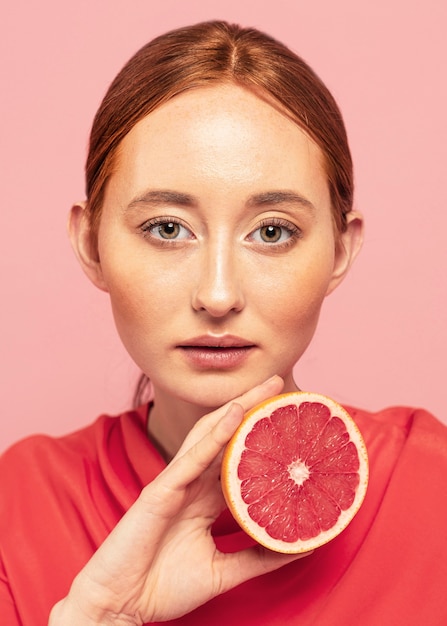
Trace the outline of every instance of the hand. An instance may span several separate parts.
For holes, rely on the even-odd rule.
[[[178,453],[166,468],[156,479],[143,489],[142,493],[74,581],[68,596],[54,607],[48,626],[67,626],[81,623],[86,626],[96,624],[141,625],[148,622],[173,619],[187,613],[216,596],[255,576],[272,571],[302,556],[275,553],[258,546],[235,553],[223,554],[217,550],[211,534],[211,526],[225,506],[219,482],[221,453],[248,409],[282,391],[283,381],[278,377],[274,377],[200,420],[189,433]]]

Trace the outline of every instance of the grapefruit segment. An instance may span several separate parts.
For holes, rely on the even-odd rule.
[[[280,552],[295,553],[312,550],[336,537],[355,516],[365,496],[368,479],[368,461],[366,447],[357,426],[344,408],[331,399],[312,392],[293,392],[271,398],[248,412],[226,448],[223,458],[221,478],[223,491],[228,507],[241,527],[261,545]]]

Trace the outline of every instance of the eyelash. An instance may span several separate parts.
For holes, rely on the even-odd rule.
[[[140,225],[140,229],[144,237],[149,237],[158,245],[174,245],[180,241],[184,241],[184,238],[165,239],[161,237],[158,237],[150,231],[154,228],[169,224],[178,225],[191,233],[190,229],[186,226],[177,218],[166,216],[153,218]]]
[[[260,225],[248,236],[252,237],[254,233],[259,231],[263,228],[271,226],[282,229],[282,230],[287,232],[288,236],[286,240],[279,243],[275,242],[270,243],[264,242],[259,244],[264,246],[264,244],[270,248],[280,249],[282,250],[294,244],[302,236],[302,232],[299,227],[289,221],[278,218],[269,218],[262,221]]]
[[[302,231],[295,225],[289,221],[278,218],[269,218],[262,221],[246,238],[253,240],[253,234],[265,228],[271,226],[276,228],[280,228],[288,234],[288,238],[280,243],[274,242],[265,242],[254,241],[255,244],[277,249],[284,249],[294,244],[302,235]],[[149,219],[140,226],[140,230],[145,237],[150,237],[158,245],[174,245],[190,237],[178,238],[178,237],[171,239],[158,237],[150,231],[154,228],[169,224],[178,225],[191,233],[193,239],[195,238],[188,227],[184,225],[178,218],[166,216]]]

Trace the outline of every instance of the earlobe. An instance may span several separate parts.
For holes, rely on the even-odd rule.
[[[95,286],[104,291],[108,291],[103,275],[97,247],[93,241],[90,224],[85,202],[80,202],[73,205],[70,211],[68,223],[68,232],[72,247],[77,258],[83,270]]]
[[[334,269],[332,277],[326,295],[329,295],[342,281],[347,274],[361,248],[363,241],[364,224],[362,215],[356,211],[352,211],[347,214],[347,228],[339,237],[336,247]]]

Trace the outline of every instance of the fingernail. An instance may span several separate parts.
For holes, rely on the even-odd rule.
[[[274,380],[276,380],[280,377],[279,376],[275,374],[262,383],[264,385],[265,385]]]

